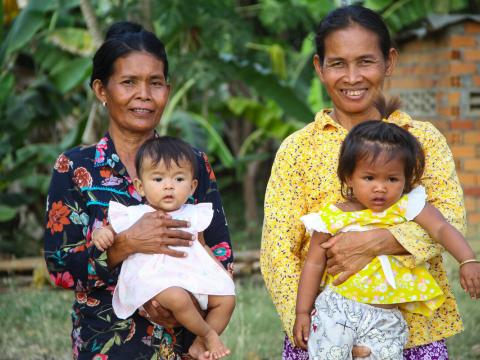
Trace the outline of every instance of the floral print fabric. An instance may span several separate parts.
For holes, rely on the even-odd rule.
[[[194,337],[183,329],[168,329],[153,325],[137,313],[125,320],[118,319],[112,311],[112,294],[115,288],[120,267],[110,270],[107,266],[107,253],[99,251],[91,241],[92,230],[107,224],[108,201],[113,200],[128,206],[141,204],[142,198],[135,190],[126,170],[116,153],[112,138],[107,134],[95,145],[75,148],[60,155],[55,163],[46,206],[46,223],[44,243],[44,253],[50,275],[56,285],[74,291],[75,297],[72,314],[73,329],[72,338],[74,359],[146,359],[179,360]],[[194,195],[195,202],[209,202],[213,204],[214,216],[211,224],[204,232],[205,242],[211,247],[225,267],[231,271],[233,259],[228,229],[214,175],[207,158],[202,152],[195,150],[198,161],[198,176],[199,184]]]
[[[340,147],[348,131],[329,117],[329,109],[318,113],[314,121],[285,139],[277,152],[266,191],[261,252],[261,267],[263,276],[286,333],[293,341],[292,332],[295,316],[295,305],[299,278],[309,245],[310,237],[300,220],[301,216],[319,210],[327,204],[342,202],[339,181],[336,174]],[[412,221],[392,226],[389,230],[401,245],[412,255],[397,257],[403,265],[412,268],[419,264],[428,263],[429,271],[446,296],[445,302],[431,318],[406,312],[404,316],[409,326],[410,337],[407,348],[430,343],[454,335],[463,329],[455,300],[449,286],[441,255],[442,247],[433,241],[419,225]],[[452,155],[444,137],[431,123],[412,120],[407,114],[396,110],[386,121],[402,126],[412,133],[422,144],[426,158],[426,167],[421,182],[427,193],[427,200],[440,211],[451,224],[461,231],[465,232],[465,214],[461,187],[458,180]]]

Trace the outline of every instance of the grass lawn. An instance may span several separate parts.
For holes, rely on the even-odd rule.
[[[70,359],[70,326],[69,311],[73,297],[72,293],[68,291],[47,289],[39,290],[17,288],[12,282],[8,291],[0,294],[0,320],[3,330],[0,334],[0,360],[19,359],[32,360],[43,359]],[[283,337],[280,323],[266,291],[258,277],[241,280],[237,285],[238,294],[237,305],[232,321],[222,337],[232,350],[233,354],[229,359],[236,360],[267,360],[280,359]],[[480,301],[472,301],[463,292],[458,283],[458,274],[452,261],[448,259],[450,272],[449,277],[456,296],[465,326],[464,332],[448,340],[450,358],[454,360],[467,360],[480,359]]]

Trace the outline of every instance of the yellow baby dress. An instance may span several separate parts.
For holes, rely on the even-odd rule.
[[[335,277],[327,275],[326,282],[334,291],[349,299],[366,304],[398,304],[402,310],[427,316],[433,315],[434,311],[441,306],[445,299],[444,293],[423,264],[412,269],[404,267],[395,256],[382,255],[375,258],[360,271],[338,286],[331,285]],[[400,200],[389,208],[380,213],[373,212],[369,209],[347,212],[341,210],[333,204],[328,205],[318,212],[306,215],[301,218],[308,232],[315,231],[334,235],[338,232],[359,231],[365,231],[377,228],[386,228],[390,226],[412,220],[421,212],[425,205],[426,199],[425,189],[419,185],[409,193],[404,195]]]

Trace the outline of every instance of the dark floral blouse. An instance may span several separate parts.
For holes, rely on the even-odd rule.
[[[44,253],[50,275],[56,285],[76,292],[72,314],[73,330],[71,335],[74,359],[149,359],[180,360],[193,339],[193,335],[181,328],[169,329],[154,325],[136,313],[126,320],[117,319],[112,309],[112,297],[120,267],[110,270],[106,265],[107,253],[97,250],[90,239],[93,229],[106,225],[108,202],[112,200],[128,205],[136,205],[142,202],[141,196],[136,192],[124,166],[116,152],[113,142],[108,133],[95,145],[78,147],[61,154],[56,161],[47,200]],[[195,202],[212,202],[214,210],[214,219],[204,233],[205,241],[225,267],[231,271],[233,258],[228,228],[216,184],[215,177],[205,154],[195,149],[198,160],[198,176],[199,184],[194,195]]]

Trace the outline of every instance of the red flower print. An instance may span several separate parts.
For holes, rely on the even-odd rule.
[[[68,171],[71,162],[70,161],[64,154],[60,154],[55,163],[54,168],[56,170],[60,173],[64,173]]]
[[[92,360],[108,360],[108,355],[104,354],[97,354],[92,357]]]
[[[112,174],[113,173],[111,168],[107,167],[102,167],[100,170],[100,175],[104,178],[109,178]]]
[[[231,250],[229,244],[226,242],[222,242],[210,248],[212,251],[217,258],[218,260],[223,261],[228,259],[231,255]]]
[[[76,294],[75,294],[77,302],[82,304],[87,302],[87,294],[84,292],[76,292]]]
[[[65,272],[61,273],[57,273],[56,276],[54,274],[50,274],[50,277],[56,286],[62,287],[66,289],[70,289],[73,287],[74,283],[72,275],[68,272]]]
[[[86,302],[87,306],[91,307],[95,307],[95,306],[99,305],[100,301],[97,299],[93,299],[95,298],[88,297]]]
[[[56,232],[62,232],[64,225],[70,224],[70,219],[69,221],[68,216],[71,211],[67,206],[63,205],[62,200],[57,202],[53,202],[52,207],[49,212],[48,219],[47,228],[51,230],[52,236]]]
[[[208,160],[207,154],[203,153],[203,158],[204,158],[207,170],[207,172],[209,175],[209,179],[212,181],[216,181],[216,178],[214,173]]]
[[[83,167],[78,167],[80,168],[75,169],[74,174],[73,173],[74,177],[73,180],[76,185],[81,188],[83,187],[87,187],[91,186],[93,180],[89,172]]]

